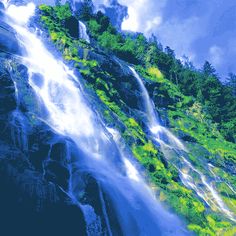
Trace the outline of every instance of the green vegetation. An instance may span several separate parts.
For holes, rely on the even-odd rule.
[[[235,76],[231,74],[229,81],[230,82],[225,85],[221,83],[214,69],[209,62],[205,63],[201,71],[195,69],[191,63],[187,62],[183,65],[180,61],[175,58],[174,51],[167,47],[166,47],[164,52],[162,46],[154,37],[148,42],[142,34],[124,36],[120,33],[110,24],[109,19],[100,12],[95,15],[91,14],[89,18],[87,15],[84,19],[87,23],[91,35],[97,40],[98,44],[106,50],[110,50],[122,59],[128,62],[148,68],[150,67],[159,68],[160,73],[159,74],[162,78],[162,75],[178,87],[183,95],[192,96],[199,102],[202,104],[203,108],[209,115],[211,120],[218,125],[218,128],[222,134],[228,141],[235,142],[236,138],[236,111],[235,82]],[[154,71],[150,71],[152,75]]]
[[[63,53],[64,58],[65,56],[67,60],[71,60],[75,59],[75,62],[78,58],[76,58],[76,57],[78,53],[78,47],[81,47],[85,49],[90,48],[84,40],[72,38],[66,25],[67,20],[71,18],[72,14],[70,8],[68,4],[66,4],[62,6],[55,6],[54,8],[43,4],[39,6],[40,11],[41,9],[41,14],[40,19],[43,24],[47,29],[49,33],[51,39],[62,53]]]
[[[43,25],[48,31],[50,38],[63,55],[64,59],[73,63],[74,67],[78,69],[85,79],[87,88],[92,90],[101,105],[97,109],[101,112],[107,124],[113,126],[119,130],[127,145],[129,145],[135,157],[145,168],[147,177],[150,183],[154,187],[159,198],[187,220],[189,229],[200,235],[234,235],[236,229],[228,222],[224,221],[223,217],[207,208],[203,204],[192,191],[183,186],[179,178],[178,172],[174,166],[164,160],[163,155],[153,143],[145,132],[142,121],[142,117],[133,109],[129,107],[122,93],[121,83],[125,83],[129,87],[134,87],[131,80],[121,77],[122,81],[118,81],[116,73],[101,65],[100,59],[88,57],[89,52],[98,53],[98,49],[103,49],[103,53],[112,53],[129,63],[135,64],[135,68],[146,81],[148,90],[155,104],[161,110],[167,110],[170,126],[177,135],[180,131],[194,140],[193,142],[204,148],[209,154],[205,157],[215,164],[214,173],[234,186],[236,185],[236,179],[225,171],[225,163],[236,164],[236,149],[235,138],[236,128],[235,99],[231,86],[221,84],[211,65],[207,62],[202,71],[197,71],[190,63],[183,65],[179,60],[175,59],[174,51],[167,47],[164,52],[161,45],[153,37],[149,42],[142,34],[132,35],[124,35],[118,32],[111,24],[108,18],[100,12],[93,14],[89,3],[82,8],[78,17],[85,22],[88,27],[90,35],[94,40],[94,45],[89,45],[81,39],[72,38],[66,26],[65,21],[72,16],[69,5],[51,7],[44,5],[40,6],[40,18]],[[218,184],[217,188],[230,208],[234,210],[235,197],[226,186]],[[191,161],[196,164],[198,161],[195,155],[191,155]],[[189,149],[193,148],[189,141]],[[79,54],[79,48],[83,53]]]

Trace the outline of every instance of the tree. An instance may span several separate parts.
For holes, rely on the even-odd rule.
[[[216,76],[216,71],[214,67],[207,61],[206,60],[203,66],[203,73],[207,76]]]
[[[101,33],[105,31],[106,31],[110,24],[110,21],[108,17],[104,15],[101,11],[98,11],[96,15],[96,19],[99,24],[101,25]]]
[[[175,55],[174,50],[172,50],[168,45],[165,49],[165,53],[170,56],[174,58],[175,58]]]
[[[93,5],[92,0],[84,0],[81,4],[80,9],[78,11],[79,18],[80,18],[86,21],[90,19],[90,17],[93,13]]]
[[[233,73],[229,73],[227,80],[228,80],[226,85],[229,86],[232,91],[233,96],[235,96],[236,98],[236,75]]]

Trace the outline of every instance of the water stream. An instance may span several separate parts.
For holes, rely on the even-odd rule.
[[[154,195],[141,176],[132,161],[132,157],[127,155],[120,145],[119,134],[114,130],[105,127],[102,121],[90,107],[89,101],[85,97],[83,87],[80,83],[80,78],[75,75],[60,59],[55,57],[46,47],[41,39],[37,29],[27,27],[31,16],[34,16],[35,6],[32,2],[24,6],[9,5],[6,10],[7,22],[14,28],[17,33],[17,38],[26,51],[24,56],[22,62],[28,69],[30,85],[36,93],[39,102],[46,112],[37,115],[49,125],[57,132],[71,138],[77,145],[79,152],[78,157],[71,160],[70,169],[70,180],[69,189],[64,191],[80,206],[83,211],[87,225],[87,235],[117,235],[118,231],[125,235],[189,235],[190,233],[186,230],[184,225],[178,217],[164,209],[155,198]],[[83,189],[81,178],[81,173],[85,173],[95,181],[98,190],[93,194],[98,194],[99,203],[102,213],[98,213],[96,205],[89,202],[80,202]],[[120,231],[115,230],[118,223]]]
[[[90,39],[87,33],[87,30],[85,24],[83,22],[79,21],[79,30],[80,38],[84,39],[87,43],[90,43]]]
[[[145,109],[147,116],[147,126],[148,126],[154,141],[160,146],[163,153],[166,159],[172,163],[178,170],[182,181],[185,186],[195,191],[198,196],[205,201],[205,203],[213,209],[217,209],[230,219],[236,221],[235,215],[230,211],[218,193],[214,185],[215,176],[207,175],[209,176],[204,175],[203,173],[193,166],[189,159],[188,154],[188,150],[180,140],[166,128],[161,125],[156,111],[153,103],[149,96],[148,92],[141,78],[133,68],[129,67],[139,84],[143,99]],[[210,172],[208,168],[206,171]]]

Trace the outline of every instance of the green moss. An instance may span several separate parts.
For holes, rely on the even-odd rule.
[[[147,142],[143,145],[139,145],[133,144],[132,150],[135,157],[139,160],[144,163],[144,162],[147,163],[152,158],[157,157],[157,155],[158,151],[156,150],[150,140],[149,142]],[[151,163],[154,164],[155,162],[154,168],[161,169],[159,168],[164,168],[164,167],[163,163],[159,160],[157,159],[153,159],[155,160]]]
[[[115,123],[114,117],[118,120],[120,130],[122,137],[126,140],[126,144],[130,146],[135,158],[144,166],[150,181],[150,185],[154,186],[161,201],[163,201],[178,213],[185,217],[189,223],[189,229],[200,235],[216,235],[216,232],[234,232],[229,223],[228,223],[209,215],[202,202],[198,200],[191,190],[187,189],[179,181],[178,176],[178,172],[174,166],[163,161],[162,154],[145,133],[138,117],[131,111],[127,107],[125,103],[121,98],[115,85],[116,77],[111,72],[107,72],[105,68],[100,68],[98,62],[94,60],[87,60],[88,55],[88,51],[93,49],[83,41],[72,39],[68,34],[62,22],[71,15],[68,5],[63,7],[49,7],[45,5],[40,5],[41,21],[48,31],[51,39],[63,54],[65,60],[73,61],[75,67],[80,71],[87,83],[87,87],[92,88],[104,106],[103,114],[107,122]],[[164,76],[156,66],[152,66],[150,56],[147,68],[140,66],[136,68],[141,74],[157,92],[156,102],[162,99],[167,101],[166,106],[169,115],[171,126],[175,127],[174,131],[183,131],[196,139],[198,143],[203,146],[212,153],[211,158],[215,155],[220,155],[228,160],[235,160],[235,145],[226,142],[217,130],[217,127],[209,123],[206,115],[203,109],[199,103],[195,102],[191,96],[186,96],[182,94],[179,87]],[[97,40],[99,45],[111,50],[123,59],[137,63],[143,55],[145,40],[140,36],[135,42],[129,37],[125,38],[117,33],[109,24],[106,18],[99,16],[91,16],[87,23],[91,34]],[[230,183],[235,182],[234,178],[220,169],[215,169],[216,173],[228,179]],[[80,58],[78,54],[78,47],[83,48],[83,58]],[[221,195],[225,194],[222,186]],[[231,201],[232,196],[225,201]],[[191,156],[192,160],[196,157]]]
[[[228,222],[221,221],[221,222],[215,220],[214,216],[213,215],[209,215],[206,217],[207,221],[207,227],[205,228],[201,228],[197,225],[191,224],[188,226],[190,230],[194,231],[199,235],[207,236],[210,235],[217,235],[221,236],[222,235],[230,235],[232,234],[227,234],[228,231],[229,233],[232,229],[232,225]],[[213,229],[213,233],[212,231]]]
[[[131,127],[138,127],[139,126],[137,122],[136,122],[134,118],[129,118],[128,121]]]
[[[177,85],[174,84],[163,76],[163,75],[157,67],[151,67],[145,68],[141,66],[136,66],[136,70],[147,80],[155,84],[155,85],[158,89],[157,100],[159,100],[163,98],[169,106],[171,105],[177,108],[184,108],[190,104],[193,103],[193,98],[189,96],[184,96],[180,91]]]
[[[50,13],[52,11],[52,7],[49,6],[45,4],[41,4],[39,7],[40,10],[45,12]]]
[[[94,19],[91,19],[88,23],[88,24],[90,31],[90,33],[91,31],[93,36],[99,35],[98,34],[101,29],[101,25],[97,23],[98,22]]]
[[[116,115],[117,115],[118,119],[124,123],[126,127],[126,129],[122,134],[124,138],[131,137],[141,140],[143,142],[145,142],[145,135],[138,123],[136,122],[134,118],[127,117],[126,115],[115,102],[111,102],[109,98],[103,90],[101,90],[97,89],[96,92],[98,96],[105,105],[107,105],[110,110]]]
[[[150,79],[154,81],[154,82],[158,82],[160,83],[164,82],[164,77],[163,75],[158,68],[154,67],[150,67],[147,69],[147,73],[150,75]]]
[[[200,230],[204,231],[207,226],[206,224],[205,211],[206,210],[203,204],[198,200],[194,197],[192,191],[187,189],[174,181],[173,176],[170,171],[168,171],[161,161],[158,158],[158,152],[150,141],[143,145],[137,145],[133,144],[132,149],[134,155],[143,165],[148,171],[150,177],[155,186],[159,186],[162,190],[159,195],[161,199],[160,200],[166,202],[174,208],[179,214],[183,215],[187,218],[189,222],[194,222],[197,228],[192,229],[196,231]],[[212,236],[214,234],[212,229],[207,229],[207,232],[211,232]]]
[[[154,146],[150,141],[143,146],[144,151],[146,151],[154,155],[155,155],[159,152],[154,148]]]
[[[72,16],[71,10],[69,5],[67,2],[65,5],[55,6],[54,9],[55,14],[58,18],[59,20],[63,20],[68,18]]]
[[[226,236],[235,236],[236,234],[236,227],[233,227],[229,229],[224,232],[223,231],[221,235]]]
[[[207,228],[203,228],[198,225],[192,224],[191,224],[188,226],[189,230],[195,231],[194,232],[198,234],[196,235],[203,236],[215,236],[215,233],[211,231],[211,230]]]
[[[235,214],[236,214],[236,199],[224,196],[223,199],[226,204],[231,211]]]
[[[221,136],[219,132],[215,131],[213,132],[211,131],[215,129],[213,125],[207,124],[203,122],[199,122],[194,116],[188,115],[186,113],[179,111],[174,111],[169,110],[168,114],[171,122],[171,125],[176,128],[175,129],[176,131],[180,130],[188,134],[193,137],[204,147],[210,152],[215,155],[219,155],[223,158],[236,162],[236,145],[232,143],[228,142]],[[177,119],[175,118],[178,117]]]

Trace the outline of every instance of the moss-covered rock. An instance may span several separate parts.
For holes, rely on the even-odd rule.
[[[144,168],[144,174],[155,190],[157,197],[168,205],[187,220],[189,224],[189,229],[200,235],[223,235],[234,231],[231,222],[226,222],[225,218],[214,212],[203,204],[192,190],[187,189],[181,182],[176,167],[172,164],[166,161],[160,148],[153,143],[145,123],[146,116],[142,109],[142,96],[137,82],[130,71],[127,65],[122,59],[136,64],[141,61],[140,59],[145,41],[140,35],[136,40],[138,47],[134,53],[136,47],[130,38],[119,34],[107,21],[106,17],[96,15],[86,16],[86,22],[94,42],[90,45],[80,39],[75,39],[68,31],[68,26],[63,23],[65,19],[61,12],[66,12],[65,17],[70,17],[67,6],[49,7],[42,5],[40,9],[41,22],[48,31],[50,38],[63,55],[65,60],[69,62],[81,73],[87,89],[91,91],[93,102],[107,126],[112,126],[119,130],[127,146]],[[142,63],[136,66],[137,71],[143,76],[149,93],[160,113],[166,115],[165,119],[174,133],[182,139],[191,152],[190,159],[200,170],[204,171],[203,165],[210,161],[215,167],[214,172],[234,186],[236,182],[227,172],[235,173],[235,167],[236,153],[235,144],[226,141],[201,105],[194,97],[184,95],[181,91],[180,87],[175,84],[156,66],[151,64],[152,58],[150,54],[146,64]],[[217,188],[228,203],[233,199],[231,195],[226,200],[225,188],[219,185]],[[148,53],[152,53],[150,47]]]

